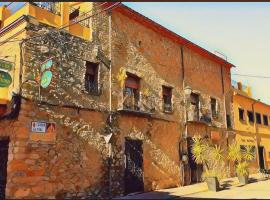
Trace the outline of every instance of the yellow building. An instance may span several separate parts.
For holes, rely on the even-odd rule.
[[[262,169],[266,169],[270,167],[270,124],[269,120],[270,114],[270,106],[264,103],[259,100],[252,98],[251,90],[250,87],[244,86],[241,82],[237,82],[239,83],[233,85],[233,101],[234,123],[234,127],[236,131],[235,137],[237,142],[241,145],[241,148],[245,148],[245,146],[250,145],[254,147],[254,154],[256,154],[256,158],[254,160],[251,165],[251,170],[256,171],[260,168]]]
[[[2,71],[0,75],[0,115],[6,110],[6,106],[12,97],[12,91],[19,91],[19,76],[21,67],[21,50],[20,45],[23,39],[24,39],[31,34],[27,33],[27,20],[34,21],[36,24],[41,23],[60,29],[60,28],[64,29],[73,35],[84,39],[90,41],[92,40],[91,21],[90,19],[77,23],[76,22],[88,17],[92,15],[92,2],[28,2],[23,5],[13,13],[11,11],[11,6],[4,6],[0,7],[0,70]],[[3,73],[3,62],[7,62],[13,65],[12,69],[7,72],[5,69]],[[4,81],[8,81],[3,76],[8,73],[11,80],[11,83],[5,86],[1,84]]]

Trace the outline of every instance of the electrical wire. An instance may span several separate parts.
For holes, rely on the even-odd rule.
[[[239,76],[247,77],[258,78],[270,78],[270,76],[264,76],[254,75],[240,74],[232,74],[230,75]]]
[[[0,42],[0,45],[7,43],[15,42],[24,41],[32,39],[49,34],[53,32],[58,31],[63,29],[74,25],[79,23],[83,21],[99,14],[106,11],[111,9],[111,10],[116,8],[117,7],[121,4],[121,2],[117,2],[117,3],[110,6],[109,7],[102,10],[87,17],[83,19],[61,27],[56,30],[54,29],[44,34],[39,34],[32,37],[26,39],[12,40],[4,41]],[[104,4],[103,2],[101,5],[98,6],[100,6]],[[88,12],[90,12],[89,10]]]
[[[15,2],[11,2],[7,5],[5,6],[8,7]]]
[[[18,42],[23,41],[23,39],[20,39],[16,40],[9,40],[0,42],[0,45],[7,43]],[[36,35],[32,37],[26,39],[26,40],[35,38],[41,36],[42,35],[43,36],[46,34],[40,34]],[[46,33],[47,34],[48,34],[54,31],[57,31],[55,29]],[[101,6],[105,3],[100,4],[102,5],[98,5]],[[92,8],[90,11],[87,12],[89,12],[93,10]],[[61,26],[59,30],[63,29],[61,28]],[[65,25],[67,25],[66,23]]]

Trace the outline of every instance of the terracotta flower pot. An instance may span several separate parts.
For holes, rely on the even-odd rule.
[[[219,183],[217,177],[207,177],[206,180],[208,188],[208,190],[217,192],[218,190],[219,192],[220,186],[219,188]]]

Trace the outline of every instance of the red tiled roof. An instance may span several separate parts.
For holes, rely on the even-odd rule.
[[[157,23],[143,15],[126,6],[121,3],[120,5],[113,9],[113,12],[119,12],[124,15],[136,21],[162,35],[181,45],[185,46],[196,52],[201,55],[217,63],[227,67],[235,67],[235,66],[227,61],[216,55],[199,46],[183,37],[171,31]],[[110,2],[104,5],[106,7],[110,6],[116,3],[117,2]]]

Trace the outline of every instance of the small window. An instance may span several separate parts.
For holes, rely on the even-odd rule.
[[[199,119],[199,94],[193,93],[191,93],[190,97],[192,109],[193,109],[194,115],[195,118]]]
[[[139,93],[140,79],[136,76],[131,74],[127,74],[127,77],[125,81],[125,87],[123,93],[123,105],[125,109],[136,110],[140,110],[139,105],[140,96]]]
[[[267,115],[263,115],[263,121],[265,126],[268,126],[268,116]]]
[[[99,94],[98,81],[98,64],[86,61],[86,66],[85,83],[85,87],[86,91],[90,93],[90,94],[94,94],[98,95]]]
[[[191,102],[191,104],[194,105],[198,108],[199,108],[199,94],[193,93],[192,92],[190,96]]]
[[[78,17],[79,15],[79,8],[72,10],[70,14],[69,15],[69,20],[72,20]]]
[[[245,121],[244,120],[244,109],[239,108],[239,120]]]
[[[228,128],[232,128],[231,122],[231,118],[230,115],[227,114],[226,116],[227,126]]]
[[[257,124],[261,124],[261,114],[260,113],[256,113],[256,122]]]
[[[211,98],[211,109],[212,117],[215,118],[217,117],[217,100],[215,98]]]
[[[252,111],[247,111],[248,118],[249,122],[254,123],[254,115]]]
[[[172,112],[172,88],[164,86],[162,86],[163,102],[163,106],[164,112]]]

